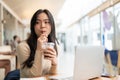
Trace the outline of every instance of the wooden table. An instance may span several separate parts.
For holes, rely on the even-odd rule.
[[[92,80],[120,80],[120,76],[115,76],[117,77],[108,77],[110,78],[106,77],[102,77],[95,79],[89,79]]]

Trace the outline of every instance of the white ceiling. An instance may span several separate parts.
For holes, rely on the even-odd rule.
[[[6,5],[12,9],[12,10],[20,19],[24,21],[28,21],[29,22],[32,16],[36,10],[41,9],[49,9],[53,15],[56,20],[56,18],[59,12],[62,7],[62,5],[63,5],[65,0],[2,0]]]
[[[54,17],[56,24],[60,25],[60,28],[63,29],[79,19],[90,11],[101,4],[103,2],[107,0],[2,0],[6,5],[12,9],[12,10],[22,21],[24,23],[28,25],[29,25],[30,21],[31,18],[35,11],[39,9],[46,9],[50,10]]]

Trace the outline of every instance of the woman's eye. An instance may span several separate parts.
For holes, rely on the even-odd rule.
[[[36,24],[39,24],[39,22],[36,22]]]
[[[45,22],[46,24],[51,22],[48,21]]]

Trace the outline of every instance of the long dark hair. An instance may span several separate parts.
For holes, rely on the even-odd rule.
[[[23,68],[26,67],[30,68],[31,67],[32,67],[34,61],[35,53],[37,46],[37,35],[36,35],[34,27],[36,23],[37,18],[39,14],[43,13],[47,14],[48,17],[50,22],[51,27],[51,31],[49,35],[48,36],[48,42],[54,42],[55,43],[55,47],[54,47],[58,55],[57,49],[56,42],[58,42],[56,36],[55,25],[53,17],[51,13],[46,9],[42,10],[43,9],[40,9],[36,11],[31,20],[30,27],[31,33],[27,40],[27,44],[29,45],[30,49],[30,55],[27,60],[23,63]]]

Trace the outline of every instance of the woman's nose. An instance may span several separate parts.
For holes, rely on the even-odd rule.
[[[45,23],[43,22],[42,21],[41,27],[45,27]]]

